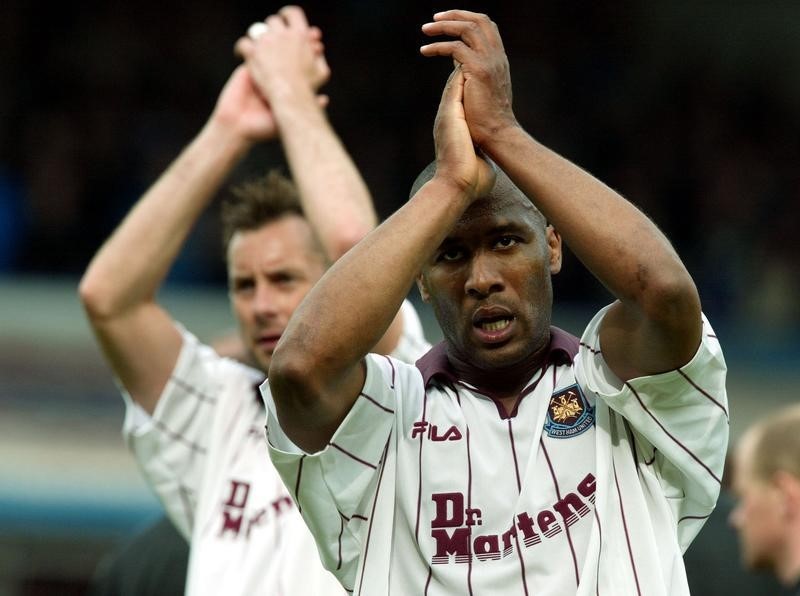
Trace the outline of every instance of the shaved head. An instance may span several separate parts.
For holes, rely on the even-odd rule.
[[[513,204],[517,203],[532,215],[537,224],[544,228],[547,224],[546,219],[530,200],[499,167],[496,172],[496,179],[495,184],[490,194],[475,201],[462,217],[461,222],[466,218],[484,215],[491,215]],[[412,185],[409,198],[415,195],[423,185],[432,179],[436,171],[436,161],[428,164],[416,178]]]

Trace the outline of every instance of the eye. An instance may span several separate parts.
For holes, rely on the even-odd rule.
[[[513,236],[501,236],[495,241],[494,246],[496,248],[504,249],[513,247],[519,243],[519,239]]]
[[[278,272],[270,276],[270,282],[278,286],[289,286],[297,280],[296,276],[290,273],[286,272]]]
[[[437,256],[437,262],[452,262],[462,258],[463,254],[463,250],[459,248],[449,248],[439,252]]]
[[[232,291],[236,294],[242,294],[249,291],[252,291],[255,285],[253,279],[245,278],[237,278],[232,281]]]

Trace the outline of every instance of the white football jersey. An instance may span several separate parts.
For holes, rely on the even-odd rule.
[[[369,595],[446,594],[629,595],[689,594],[681,556],[715,505],[729,435],[725,384],[726,366],[717,340],[705,318],[703,340],[694,358],[678,370],[621,383],[604,363],[597,334],[605,308],[591,322],[580,340],[554,328],[545,365],[534,374],[514,411],[507,414],[491,396],[483,395],[457,377],[448,364],[442,345],[436,347],[413,367],[386,357],[369,355],[364,390],[324,451],[306,455],[290,442],[279,427],[267,383],[262,386],[268,408],[268,438],[272,460],[287,484],[318,544],[324,563],[351,593]]]
[[[265,412],[257,389],[265,375],[233,360],[222,358],[182,328],[183,346],[175,368],[151,418],[126,395],[127,410],[124,433],[147,480],[170,517],[191,545],[186,594],[193,596],[249,596],[258,594],[292,596],[343,594],[337,579],[323,568],[313,540],[277,472],[267,458],[264,434]],[[404,333],[392,356],[412,362],[431,347],[425,341],[419,319],[411,303],[403,303]]]

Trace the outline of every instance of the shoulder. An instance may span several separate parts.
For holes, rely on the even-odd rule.
[[[263,372],[229,356],[220,355],[212,346],[203,342],[194,334],[178,323],[177,326],[182,338],[182,348],[176,369],[180,368],[182,363],[193,363],[217,370],[220,375],[228,376],[234,378],[245,378],[255,383],[263,380],[265,376]]]
[[[232,358],[220,356],[212,347],[200,341],[195,335],[184,328],[179,327],[183,340],[183,344],[178,360],[162,397],[169,395],[193,395],[210,404],[239,399],[243,396],[257,396],[257,386],[266,378],[263,372]]]

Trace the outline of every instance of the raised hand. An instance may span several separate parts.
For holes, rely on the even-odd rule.
[[[464,113],[464,94],[465,80],[461,65],[456,65],[444,88],[434,125],[434,136],[436,155],[436,177],[445,180],[474,199],[487,195],[494,185],[495,175],[493,166],[476,153]]]
[[[272,113],[268,105],[255,85],[246,66],[241,64],[234,71],[220,94],[210,122],[218,124],[251,144],[272,139],[277,136],[277,127]]]
[[[268,103],[278,101],[287,94],[305,93],[313,95],[330,78],[330,70],[326,62],[319,28],[309,26],[304,13],[298,6],[287,6],[265,20],[266,27],[253,39],[248,36],[240,38],[236,45],[236,52],[243,57],[253,79],[261,93]]]
[[[517,126],[512,107],[512,90],[508,60],[496,25],[486,15],[462,10],[452,10],[434,14],[434,21],[422,25],[423,34],[430,36],[449,36],[456,39],[431,43],[421,47],[420,52],[425,56],[448,56],[460,65],[464,79],[464,107],[465,115],[473,141],[480,147],[487,146],[497,132],[509,126]]]

